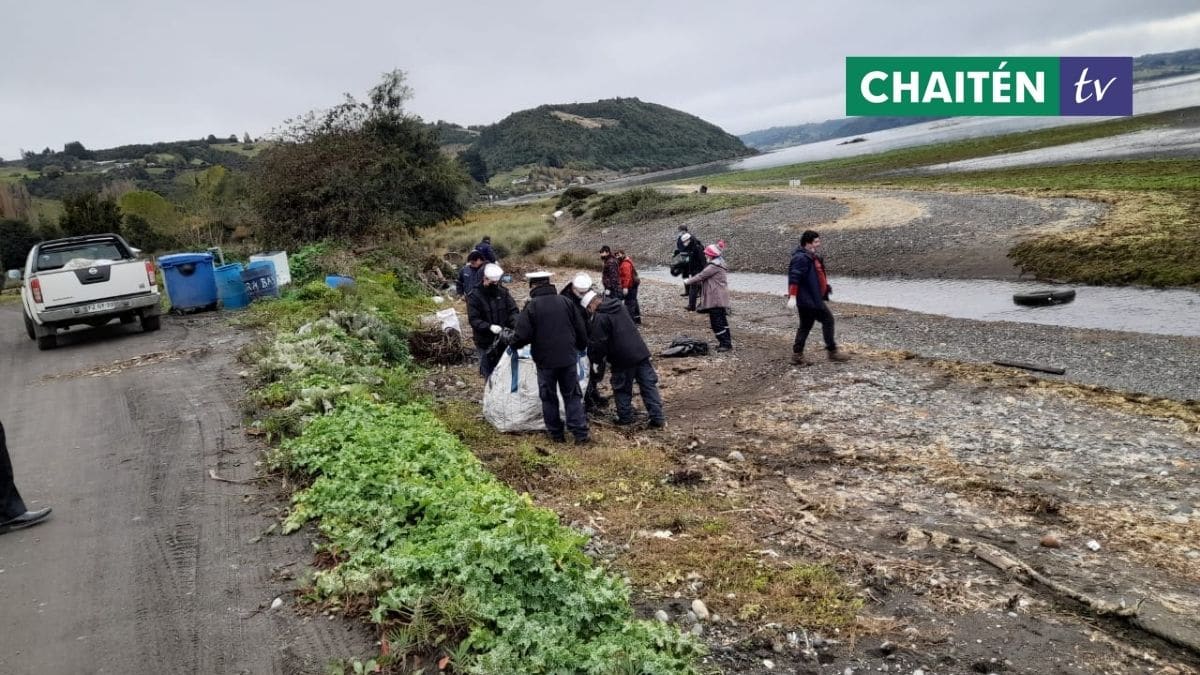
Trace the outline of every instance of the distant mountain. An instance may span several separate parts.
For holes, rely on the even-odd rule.
[[[1181,51],[1143,55],[1134,59],[1134,80],[1139,82],[1200,72],[1200,49],[1190,49]]]
[[[478,178],[483,173],[489,177],[518,167],[533,166],[630,171],[674,168],[755,154],[736,137],[697,117],[668,107],[631,98],[616,98],[587,103],[545,105],[514,113],[497,123],[481,129],[478,139],[464,155],[464,160]]]
[[[934,117],[857,117],[826,120],[822,122],[769,128],[741,134],[739,138],[748,146],[763,151],[839,138],[857,136],[873,132],[939,119]],[[1134,81],[1139,82],[1200,72],[1200,48],[1179,51],[1144,55],[1134,58]]]
[[[839,138],[856,136],[873,132],[939,119],[935,117],[855,117],[827,120],[823,122],[771,128],[742,134],[738,137],[748,146],[763,151]]]

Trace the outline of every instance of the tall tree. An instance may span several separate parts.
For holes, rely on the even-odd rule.
[[[19,268],[23,267],[29,251],[39,239],[27,222],[16,220],[0,220],[0,271]]]
[[[59,220],[59,228],[64,236],[78,236],[107,233],[119,233],[122,225],[122,215],[119,207],[113,200],[100,199],[97,193],[85,193],[63,199],[64,211]]]
[[[419,118],[407,113],[403,107],[412,94],[403,71],[398,70],[385,74],[381,83],[370,91],[367,102],[358,101],[348,94],[342,104],[323,112],[314,112],[289,122],[278,142],[263,152],[253,174],[252,200],[263,224],[259,235],[270,243],[304,242],[326,238],[352,238],[368,234],[414,230],[463,215],[468,203],[468,178],[459,164],[442,155],[435,135]]]
[[[82,143],[78,141],[75,141],[64,144],[63,154],[78,159],[87,159],[89,160],[94,158],[94,153],[86,149]]]

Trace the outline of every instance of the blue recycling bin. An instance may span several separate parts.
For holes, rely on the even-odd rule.
[[[202,309],[215,309],[218,301],[218,293],[213,264],[213,256],[208,253],[181,253],[158,258],[158,264],[162,271],[172,309],[178,312]]]
[[[274,262],[270,260],[257,260],[249,263],[241,274],[241,279],[245,287],[249,300],[252,302],[262,298],[279,296],[279,291]]]
[[[229,310],[245,308],[250,301],[241,277],[243,266],[239,263],[233,263],[216,268],[215,273],[220,301],[223,308]]]

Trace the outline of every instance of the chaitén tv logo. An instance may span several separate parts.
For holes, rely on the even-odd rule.
[[[1125,116],[1133,114],[1133,58],[1110,57],[846,57],[846,115],[854,116]]]

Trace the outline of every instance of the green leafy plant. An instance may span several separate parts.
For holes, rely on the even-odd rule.
[[[337,564],[316,574],[310,596],[316,600],[371,606],[370,618],[384,628],[395,658],[436,652],[448,655],[459,672],[693,673],[702,646],[659,621],[634,621],[627,583],[593,563],[582,551],[587,537],[559,524],[556,513],[539,507],[494,477],[413,392],[412,369],[403,341],[404,331],[429,304],[403,276],[359,273],[356,288],[326,294],[301,291],[252,311],[279,332],[265,344],[246,352],[258,383],[251,405],[268,410],[262,428],[288,437],[270,459],[273,465],[312,482],[295,493],[283,530],[289,533],[312,521],[323,536],[322,547]]]

